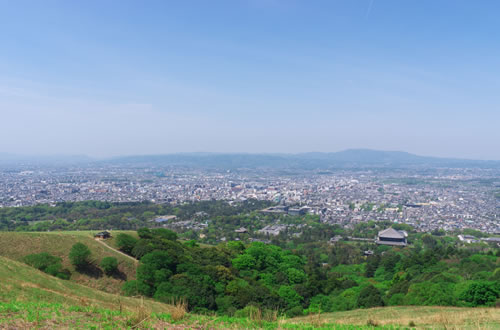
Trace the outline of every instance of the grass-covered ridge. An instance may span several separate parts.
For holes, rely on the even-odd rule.
[[[93,238],[93,232],[89,231],[74,231],[72,232],[45,232],[41,233],[23,232],[0,232],[0,255],[14,260],[21,261],[29,254],[46,252],[62,259],[63,266],[71,271],[71,281],[108,292],[119,293],[125,280],[135,279],[136,263],[134,260],[117,252]],[[91,268],[88,272],[79,272],[75,271],[68,257],[69,252],[73,244],[78,243],[83,243],[88,246],[92,253],[91,258],[93,265],[98,265],[104,257],[115,257],[118,261],[118,265],[119,273],[115,276],[106,276],[96,267]],[[113,240],[109,240],[106,244],[113,246]],[[126,232],[133,235],[136,232]],[[114,236],[120,232],[113,232]]]

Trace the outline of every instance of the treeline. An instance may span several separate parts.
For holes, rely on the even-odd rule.
[[[428,234],[415,236],[413,245],[405,248],[377,247],[371,256],[363,256],[364,244],[338,242],[333,245],[322,243],[291,244],[288,248],[257,242],[247,245],[235,240],[212,247],[202,247],[194,240],[182,243],[178,241],[176,233],[166,229],[142,229],[138,231],[139,240],[122,233],[117,243],[122,250],[140,259],[136,280],[126,282],[123,288],[126,295],[144,295],[165,302],[186,299],[191,310],[199,313],[211,311],[226,315],[244,315],[251,309],[257,308],[265,313],[277,310],[289,316],[391,305],[439,305],[462,306],[489,306],[497,304],[500,296],[500,251],[494,248],[473,249],[458,246],[453,239]]]
[[[168,204],[156,204],[149,202],[118,203],[95,201],[71,202],[64,202],[51,206],[45,204],[32,206],[0,208],[0,231],[43,231],[66,230],[98,230],[105,229],[128,230],[155,225],[149,221],[160,215],[175,215],[180,219],[189,219],[197,213],[202,212],[211,216],[219,215],[228,216],[249,212],[269,206],[271,203],[264,201],[249,200],[238,203],[229,203],[225,201],[206,201],[176,205]]]

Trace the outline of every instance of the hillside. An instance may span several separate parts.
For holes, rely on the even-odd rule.
[[[112,293],[119,293],[125,280],[135,279],[136,261],[110,248],[106,244],[113,244],[112,240],[108,243],[104,244],[93,239],[93,234],[89,231],[83,231],[81,232],[48,232],[40,233],[18,232],[0,232],[0,255],[21,262],[26,255],[34,253],[47,252],[58,257],[62,258],[64,267],[68,269],[72,272],[71,281],[93,288]],[[83,273],[75,272],[68,258],[68,254],[73,244],[79,242],[86,244],[92,252],[91,258],[94,265],[99,265],[100,261],[105,257],[117,257],[119,272],[116,276],[111,277],[105,275],[96,267],[91,268],[89,272]],[[118,233],[114,231],[114,236]]]
[[[166,313],[172,310],[171,306],[145,299],[125,297],[103,292],[69,281],[62,280],[46,274],[24,264],[4,257],[0,257],[0,328],[11,326],[18,328],[45,327],[51,328],[58,327],[70,327],[74,328],[96,326],[102,327],[106,325],[134,325],[137,321],[138,314]]]
[[[107,293],[68,281],[61,280],[34,269],[24,264],[4,257],[0,257],[0,327],[25,328],[39,327],[44,328],[89,328],[93,327],[104,328],[108,327],[165,328],[175,329],[194,328],[219,328],[242,329],[258,328],[277,329],[300,329],[304,328],[331,329],[342,329],[371,328],[368,324],[378,325],[382,328],[407,327],[412,321],[416,328],[461,328],[471,328],[493,329],[500,321],[500,309],[488,308],[424,307],[391,307],[331,313],[291,319],[276,318],[266,321],[257,313],[248,318],[238,318],[222,316],[203,316],[192,314],[185,314],[182,308],[155,302],[151,300],[125,297]]]

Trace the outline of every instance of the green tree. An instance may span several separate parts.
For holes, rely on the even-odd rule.
[[[473,306],[488,305],[492,305],[496,300],[499,296],[500,292],[500,284],[497,282],[477,281],[471,283],[460,295],[460,299],[468,303]]]
[[[90,250],[85,244],[81,243],[77,243],[72,246],[72,247],[69,254],[69,258],[72,264],[77,268],[82,268],[89,264],[89,258],[91,254]]]
[[[288,281],[292,284],[296,284],[304,282],[306,278],[306,274],[302,270],[298,270],[294,268],[288,268],[286,272],[288,279]]]
[[[177,240],[178,236],[177,235],[174,231],[167,229],[163,228],[159,228],[151,231],[155,237],[161,238],[173,241]]]
[[[361,290],[357,300],[357,303],[358,307],[367,308],[375,307],[384,305],[380,291],[372,285],[369,285]]]
[[[124,252],[128,254],[132,254],[131,253],[136,244],[138,240],[132,236],[124,233],[120,233],[116,238],[116,244],[119,249]]]
[[[118,262],[116,258],[112,257],[106,257],[102,259],[100,265],[101,267],[107,275],[111,275],[117,272],[118,268]]]
[[[296,306],[300,306],[301,301],[303,300],[303,297],[301,296],[290,286],[289,286],[284,285],[279,288],[278,293],[278,294],[283,301],[286,305],[288,310]]]

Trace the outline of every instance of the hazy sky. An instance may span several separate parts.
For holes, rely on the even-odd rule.
[[[373,0],[317,1],[274,0],[146,1],[44,1],[0,0],[0,152],[27,154],[83,154],[103,156],[201,151],[230,152],[280,152],[335,151],[350,148],[365,148],[408,151],[416,154],[481,159],[500,159],[500,1]]]

